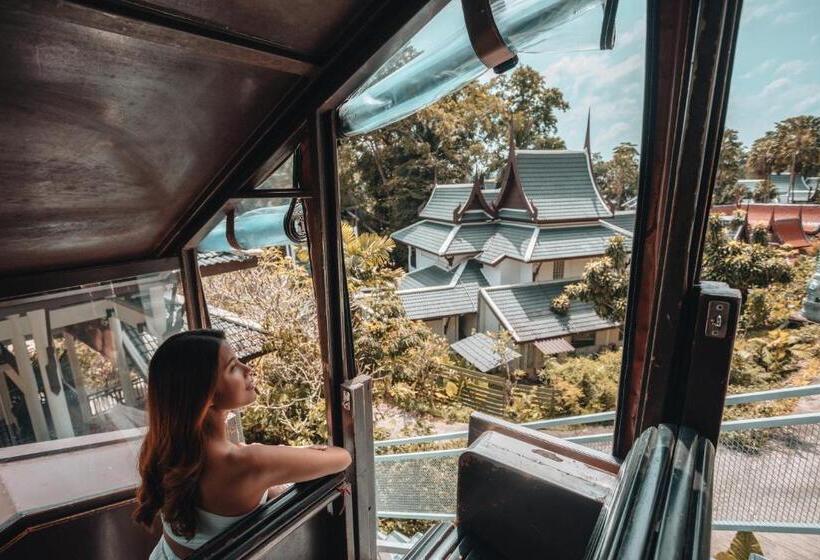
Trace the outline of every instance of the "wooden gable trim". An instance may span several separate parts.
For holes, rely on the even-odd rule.
[[[495,210],[487,201],[483,194],[484,176],[480,175],[474,182],[468,198],[463,205],[459,205],[454,211],[453,220],[457,223],[462,222],[465,212],[473,210],[479,210],[485,212],[489,218],[493,218],[497,217]]]
[[[537,221],[537,210],[524,192],[523,188],[520,181],[515,152],[511,149],[508,156],[508,160],[502,175],[501,185],[501,189],[493,206],[496,213],[503,208],[522,210],[527,212],[532,221]]]

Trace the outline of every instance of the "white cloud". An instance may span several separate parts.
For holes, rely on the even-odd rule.
[[[741,25],[745,22],[768,17],[769,15],[777,12],[784,5],[784,0],[770,1],[765,0],[758,3],[754,2],[749,2],[744,6]]]
[[[809,68],[809,63],[803,60],[797,59],[791,60],[782,63],[776,68],[775,74],[779,76],[786,76],[794,78],[804,73]]]
[[[777,15],[772,22],[775,24],[783,24],[792,23],[798,21],[801,15],[801,12],[786,12]]]
[[[790,80],[786,78],[779,78],[774,80],[769,83],[761,90],[760,94],[763,98],[769,96],[773,94],[777,94],[781,92],[789,86]]]
[[[747,72],[737,77],[744,79],[748,79],[758,75],[764,74],[768,74],[774,65],[776,60],[770,58],[765,60]]]
[[[811,36],[810,40],[810,44],[814,45],[815,44],[820,44],[820,33],[819,33]]]

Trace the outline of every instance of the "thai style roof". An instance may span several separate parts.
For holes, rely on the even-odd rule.
[[[469,183],[465,184],[439,185],[434,187],[429,199],[419,213],[419,217],[451,222],[453,221],[455,212],[458,208],[466,203],[472,189],[473,185]]]
[[[616,211],[614,216],[609,218],[600,220],[603,224],[613,226],[621,230],[629,235],[634,235],[634,229],[635,225],[636,213],[633,209],[626,211]]]
[[[245,360],[257,357],[265,353],[263,348],[266,340],[266,333],[260,324],[241,318],[221,309],[209,307],[209,312],[212,328],[224,331],[227,340],[231,345],[239,358]],[[145,328],[139,328],[123,322],[123,331],[139,353],[144,362],[148,363],[161,342]],[[182,316],[183,331],[188,326],[180,306],[179,310]]]
[[[571,282],[557,282],[534,283],[495,287],[482,288],[478,296],[483,299],[502,324],[510,333],[516,342],[521,343],[563,336],[574,333],[589,332],[613,327],[617,324],[601,318],[596,314],[591,304],[582,302],[573,301],[566,315],[558,315],[551,310],[551,301],[562,292],[565,286]]]
[[[514,170],[506,175],[511,179],[503,186],[499,202],[498,214],[501,218],[532,220],[526,211],[515,210],[506,203],[515,197],[506,191],[520,187],[530,204],[536,211],[535,220],[539,222],[556,221],[589,220],[613,216],[611,212],[595,186],[587,153],[583,151],[561,150],[514,150]]]
[[[442,254],[442,250],[445,242],[448,238],[455,226],[438,223],[427,220],[422,220],[391,234],[392,238],[397,241],[435,254]]]
[[[434,287],[439,286],[446,286],[450,284],[455,274],[455,270],[450,271],[436,265],[432,265],[406,274],[399,280],[399,289],[403,290]]]
[[[424,320],[477,312],[478,284],[455,284],[457,285],[438,288],[426,288],[410,290],[402,290],[397,293],[403,305],[407,317],[416,320]]]
[[[544,228],[539,230],[538,236],[528,260],[535,261],[592,256],[604,254],[610,239],[619,233],[600,224],[589,226],[565,228]]]
[[[769,177],[777,190],[778,194],[778,200],[782,202],[787,202],[791,179],[790,174],[771,174]],[[794,202],[807,202],[810,194],[811,189],[806,183],[804,179],[801,175],[796,175],[795,180],[794,189],[792,194]]]
[[[444,250],[447,255],[453,255],[477,253],[482,252],[489,239],[496,233],[497,223],[482,223],[480,224],[466,224],[459,227],[448,246]]]
[[[498,223],[495,231],[485,244],[482,252],[475,258],[483,263],[495,264],[506,257],[513,258],[522,261],[526,260],[528,248],[537,228]]]
[[[501,365],[521,356],[521,354],[511,349],[507,348],[503,353],[499,353],[497,347],[497,341],[485,333],[476,333],[476,334],[458,341],[450,345],[452,350],[461,356],[481,372],[487,372]]]
[[[407,316],[412,319],[426,319],[473,312],[477,312],[477,290],[489,284],[481,271],[481,265],[474,261],[466,261],[449,271],[434,265],[407,274],[400,281],[400,289],[397,293],[403,304]]]

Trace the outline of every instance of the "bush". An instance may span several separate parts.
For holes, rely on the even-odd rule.
[[[771,314],[771,307],[766,295],[766,291],[761,289],[755,289],[750,291],[743,307],[743,311],[741,317],[741,326],[746,330],[761,329],[768,325]]]
[[[620,350],[615,351],[605,351],[596,356],[583,356],[571,357],[562,362],[555,359],[548,360],[539,375],[546,385],[555,391],[553,411],[542,411],[542,417],[553,416],[575,415],[607,411],[614,409],[617,401],[618,387],[622,355]]]

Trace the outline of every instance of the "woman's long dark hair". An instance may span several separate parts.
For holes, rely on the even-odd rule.
[[[218,376],[219,351],[225,336],[222,331],[201,329],[174,334],[160,345],[150,361],[147,405],[148,429],[139,457],[139,470],[142,481],[137,493],[137,507],[134,514],[134,520],[150,528],[159,511],[176,534],[190,539],[196,531],[196,506],[199,492],[198,484],[204,465],[205,421],[209,403],[213,396]]]

